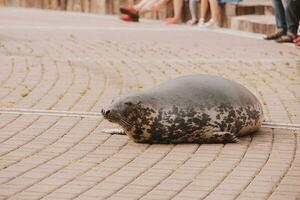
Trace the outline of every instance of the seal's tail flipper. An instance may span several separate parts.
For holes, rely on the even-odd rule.
[[[234,133],[226,132],[215,132],[211,135],[211,139],[210,137],[212,143],[237,143],[239,140],[236,135],[232,134]]]
[[[113,135],[126,135],[126,132],[125,134],[124,130],[116,128],[111,128],[113,129],[103,129],[102,132],[107,133]]]

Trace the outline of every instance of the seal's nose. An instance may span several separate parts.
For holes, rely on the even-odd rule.
[[[102,109],[101,112],[104,117],[108,117],[109,113],[111,113],[111,110],[106,110]]]

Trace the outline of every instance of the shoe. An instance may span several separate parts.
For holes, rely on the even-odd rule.
[[[199,25],[204,25],[205,21],[205,19],[204,18],[200,18],[198,24]]]
[[[275,41],[279,43],[292,43],[293,41],[296,37],[296,35],[292,33],[286,33],[288,34],[284,35],[277,39]]]
[[[198,27],[201,28],[205,28],[205,22],[203,18],[201,18],[198,23]]]
[[[198,21],[196,20],[198,19],[191,19],[187,21],[187,24],[192,25],[196,25]]]
[[[131,5],[127,5],[125,6],[121,6],[120,8],[120,12],[123,14],[129,15],[130,17],[135,18],[139,18],[139,10],[138,10],[132,6]]]
[[[138,22],[139,20],[139,18],[134,18],[130,16],[125,14],[121,14],[120,17],[121,20],[129,22]]]
[[[219,26],[217,25],[218,24],[211,20],[208,22],[203,24],[203,27],[206,28],[219,28]]]
[[[168,23],[169,25],[172,24],[178,24],[182,23],[174,18],[168,18],[165,20],[167,25]]]
[[[300,36],[296,36],[298,37],[292,41],[294,42],[296,47],[300,47]]]
[[[278,31],[278,32],[271,34],[268,35],[263,38],[263,39],[268,40],[275,40],[285,35],[286,35],[286,33],[282,31]]]

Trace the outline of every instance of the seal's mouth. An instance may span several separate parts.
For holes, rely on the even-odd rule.
[[[127,121],[123,116],[116,112],[112,110],[106,110],[102,109],[101,112],[104,118],[113,123],[117,123],[121,125],[123,127],[128,130],[132,128],[132,124]]]
[[[104,118],[110,121],[111,122],[117,122],[118,120],[118,118],[116,114],[110,110],[106,110],[102,109],[101,112]]]
[[[102,109],[101,112],[104,118],[108,118],[109,112],[110,114],[110,110],[104,111],[106,110]]]

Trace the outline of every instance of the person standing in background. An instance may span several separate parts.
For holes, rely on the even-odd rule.
[[[211,18],[208,22],[204,23],[199,23],[199,27],[204,28],[216,28],[220,27],[220,6],[218,0],[209,0],[210,11],[211,13]]]
[[[188,24],[193,25],[197,24],[202,25],[204,24],[206,15],[208,10],[208,0],[194,0],[189,0],[189,7],[191,15],[192,18],[187,22]],[[200,1],[201,5],[200,6],[200,19],[198,19],[198,5],[199,1]]]
[[[291,12],[288,5],[289,5],[292,0],[284,0],[284,5],[282,1],[283,0],[273,0],[273,5],[275,13],[276,25],[277,30],[276,32],[271,34],[264,37],[265,40],[275,40],[275,41],[280,43],[289,42],[293,42],[293,41],[296,37],[299,24],[299,21],[297,21],[292,17]]]
[[[300,21],[300,0],[290,0],[289,5],[288,3],[288,8],[291,14],[291,15],[295,22],[298,22],[298,34],[296,38],[295,38],[293,42],[295,43],[296,47],[300,47],[300,29],[299,25]]]
[[[209,0],[211,15],[211,19],[206,23],[202,25],[199,26],[204,27],[206,27],[219,28],[221,24],[221,13],[220,4],[229,3],[237,3],[243,1],[241,0]]]

